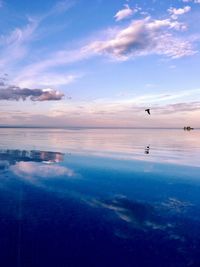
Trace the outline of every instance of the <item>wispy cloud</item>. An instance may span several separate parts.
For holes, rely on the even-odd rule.
[[[116,21],[120,21],[129,17],[133,15],[133,14],[136,10],[131,9],[129,6],[130,5],[125,4],[127,5],[124,5],[124,8],[118,11],[114,17],[116,20]]]
[[[36,40],[43,38],[38,35],[38,30],[42,23],[43,22],[48,19],[52,16],[57,15],[66,11],[74,5],[75,1],[71,0],[62,0],[64,1],[59,1],[48,11],[43,13],[43,15],[37,16],[27,16],[28,21],[26,25],[21,27],[17,27],[9,33],[5,35],[0,35],[0,50],[1,48],[0,57],[0,69],[7,68],[8,70],[10,66],[12,69],[14,65],[21,62],[27,55],[30,49],[32,42]]]
[[[200,0],[183,0],[183,2],[187,3],[192,2],[196,4],[200,4]]]
[[[31,75],[30,76],[28,72],[24,72],[26,73],[22,73],[21,76],[17,76],[14,80],[14,83],[21,87],[32,87],[30,88],[37,87],[51,87],[53,88],[59,86],[68,85],[74,82],[82,76],[81,74],[74,74],[62,73],[62,74],[51,72],[44,72]]]
[[[160,111],[162,114],[179,113],[186,112],[188,113],[194,111],[200,111],[200,101],[194,101],[192,102],[184,102],[172,104],[166,105],[165,108]]]
[[[51,14],[54,13],[58,13],[56,14],[64,12],[71,8],[73,5],[74,7],[75,1],[76,0],[60,0],[62,1],[58,1],[53,7],[50,12]]]
[[[174,113],[186,111],[195,111],[200,110],[199,107],[200,102],[196,101],[200,96],[200,89],[195,90],[185,90],[175,93],[171,92],[146,94],[137,96],[129,96],[129,98],[121,99],[97,99],[88,103],[87,101],[77,102],[76,105],[73,103],[67,105],[60,103],[56,103],[53,108],[52,106],[51,113],[52,116],[57,117],[65,115],[70,116],[78,116],[82,118],[87,117],[87,118],[96,117],[104,117],[104,119],[111,117],[120,118],[121,116],[125,116],[128,118],[134,114],[134,117],[140,117],[141,114],[144,114],[144,110],[148,107],[152,108],[155,114],[161,114]]]
[[[179,16],[187,13],[190,11],[191,11],[191,7],[190,6],[186,6],[182,8],[177,8],[179,9],[171,7],[168,9],[168,11],[171,16],[171,18],[176,20],[176,18],[177,20]]]
[[[49,81],[52,85],[54,80],[56,85],[59,85],[58,79],[63,85],[65,80],[65,84],[67,84],[73,81],[81,75],[74,74],[70,75],[65,74],[64,77],[60,75],[56,74],[50,75],[52,74],[51,69],[57,67],[64,65],[66,65],[80,61],[86,59],[91,56],[91,52],[87,51],[83,48],[78,49],[78,48],[75,50],[59,50],[53,53],[52,53],[42,60],[39,61],[25,66],[25,67],[21,69],[16,78],[15,81],[20,83],[29,82],[32,84],[37,81],[39,81],[40,85],[42,82],[43,84],[47,82],[47,79],[44,77],[53,77],[56,79],[50,79]]]
[[[75,5],[76,1],[77,0],[60,0],[62,1],[57,1],[48,11],[44,12],[45,13],[41,16],[41,20],[44,20],[50,18],[52,16],[60,15],[61,14],[67,11]]]
[[[16,28],[11,32],[7,35],[2,35],[0,38],[0,46],[1,50],[0,57],[1,55],[0,64],[0,68],[4,68],[7,67],[8,69],[8,65],[11,64],[12,66],[18,61],[25,57],[29,49],[28,50],[28,45],[33,39],[34,32],[35,32],[38,26],[39,22],[38,20],[30,18],[28,18],[28,24],[24,27],[20,28]]]

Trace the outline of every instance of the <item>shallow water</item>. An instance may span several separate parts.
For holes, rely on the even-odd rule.
[[[0,129],[0,249],[1,253],[0,265],[8,267],[12,266],[35,267],[46,266],[71,267],[103,267],[118,266],[123,267],[136,266],[171,267],[200,266],[200,153],[200,131],[196,130],[188,132],[181,130],[156,130],[76,129],[72,130],[56,129]]]

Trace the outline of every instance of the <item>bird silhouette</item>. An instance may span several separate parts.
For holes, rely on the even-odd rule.
[[[147,112],[150,116],[150,109],[146,109],[145,112]]]

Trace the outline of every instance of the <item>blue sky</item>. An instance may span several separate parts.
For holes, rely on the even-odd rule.
[[[138,127],[181,127],[185,125],[199,126],[200,106],[199,65],[200,60],[199,51],[200,32],[198,24],[200,17],[200,0],[180,0],[166,1],[150,0],[146,1],[96,0],[67,0],[61,1],[45,0],[41,1],[15,0],[2,0],[0,4],[1,27],[0,34],[0,107],[1,125],[27,125],[50,126],[101,126]],[[143,111],[147,108],[151,108],[152,113],[150,117]]]

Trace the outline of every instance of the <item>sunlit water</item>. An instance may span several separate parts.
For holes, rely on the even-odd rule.
[[[11,267],[110,267],[182,267],[189,266],[200,267],[200,131],[166,130],[78,129],[71,130],[58,129],[0,129],[0,266]]]

